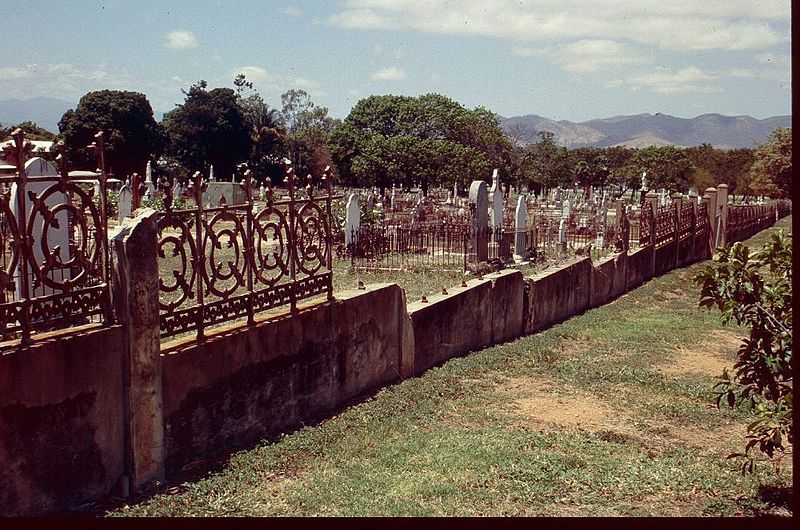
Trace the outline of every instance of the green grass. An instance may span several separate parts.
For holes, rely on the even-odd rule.
[[[791,465],[777,476],[769,464],[758,465],[755,475],[742,475],[726,455],[743,447],[747,414],[743,411],[715,408],[712,390],[719,365],[734,362],[736,339],[744,331],[720,324],[718,314],[697,308],[698,290],[691,280],[697,265],[661,276],[612,302],[535,335],[473,353],[389,388],[325,421],[232,455],[220,470],[198,479],[173,486],[172,490],[108,512],[111,516],[128,515],[270,515],[425,516],[528,515],[719,516],[781,513],[792,488]],[[432,275],[418,281],[432,287],[445,277]],[[791,227],[791,217],[781,220],[777,227]],[[751,243],[766,239],[762,232]]]

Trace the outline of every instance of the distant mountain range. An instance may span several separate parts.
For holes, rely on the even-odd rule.
[[[657,113],[614,117],[603,119],[597,119],[579,123],[563,120],[556,121],[536,115],[509,117],[500,117],[502,129],[520,146],[540,141],[539,131],[553,131],[556,143],[570,148],[591,146],[600,147],[623,145],[630,147],[638,147],[671,145],[689,147],[707,143],[719,148],[753,147],[755,143],[764,143],[771,131],[778,127],[792,127],[792,116],[778,116],[762,119],[756,119],[749,116],[725,116],[718,114],[705,114],[688,119]]]
[[[51,132],[58,133],[58,123],[66,111],[77,106],[77,102],[73,103],[55,98],[38,97],[26,100],[12,99],[0,100],[0,124],[6,127],[26,121],[31,121]]]

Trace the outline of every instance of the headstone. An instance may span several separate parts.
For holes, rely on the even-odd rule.
[[[173,193],[173,197],[176,198],[180,197],[182,193],[182,187],[180,183],[176,177],[174,180],[173,178],[173,187],[172,185]]]
[[[30,193],[39,195],[54,184],[59,177],[58,170],[49,162],[39,157],[34,157],[25,163],[25,172],[28,177],[43,176],[52,176],[54,181],[27,182],[25,190],[25,213],[21,209],[21,205],[17,203],[17,183],[11,186],[11,209],[17,219],[23,218],[29,226],[33,204]],[[59,262],[66,263],[71,259],[70,250],[69,215],[67,210],[62,210],[55,214],[54,219],[46,228],[47,240],[45,245],[49,254],[56,255]],[[34,217],[31,234],[34,260],[40,267],[46,259],[41,240],[45,219],[39,211]],[[35,276],[29,265],[28,281],[29,293],[22,293],[22,278],[20,274],[15,274],[16,292],[17,300],[30,296],[44,296],[55,293],[53,289],[42,285],[34,289]],[[63,193],[57,191],[45,198],[45,204],[49,209],[68,202],[67,196]],[[48,277],[59,282],[71,278],[70,267],[50,270]]]
[[[486,183],[482,181],[473,181],[469,190],[469,200],[471,209],[473,212],[473,223],[472,230],[474,235],[472,242],[476,260],[480,262],[488,260],[488,193]]]
[[[356,242],[358,236],[358,232],[360,228],[360,210],[357,195],[353,193],[351,193],[348,198],[346,205],[345,232],[345,246]]]
[[[490,222],[493,229],[498,229],[502,228],[503,216],[503,194],[499,179],[499,174],[498,169],[494,169],[492,177],[492,185],[489,191],[491,203],[491,215]]]
[[[454,202],[458,197],[458,182],[456,181],[454,181],[453,188],[453,194]]]
[[[213,164],[211,164],[209,168],[209,182],[215,182],[214,171]]]
[[[265,200],[265,187],[263,182],[262,182],[259,189],[259,200]]]
[[[366,205],[368,210],[372,210],[374,207],[375,199],[373,193],[369,193],[366,199]]]
[[[118,200],[118,219],[120,223],[126,218],[130,217],[132,208],[132,190],[127,182],[119,189]]]
[[[148,161],[146,167],[146,177],[145,182],[146,188],[145,193],[145,197],[149,199],[155,197],[156,187],[152,179],[152,168],[151,161]]]
[[[518,197],[515,215],[515,248],[514,252],[516,256],[525,257],[526,251],[526,241],[527,221],[527,205],[523,196]]]
[[[562,205],[561,216],[563,218],[569,218],[571,211],[571,207],[570,202],[568,199],[563,201]]]

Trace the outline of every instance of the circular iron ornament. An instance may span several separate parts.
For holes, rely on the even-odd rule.
[[[267,207],[256,215],[254,222],[255,247],[254,260],[254,271],[256,280],[264,285],[274,286],[284,277],[289,274],[289,235],[288,224],[285,213],[275,208]]]
[[[310,276],[317,272],[325,264],[328,250],[326,236],[328,228],[325,216],[317,203],[308,202],[299,209],[296,221],[295,237],[297,244],[296,263],[300,270]]]
[[[205,229],[204,247],[207,258],[207,267],[203,268],[202,272],[207,289],[206,294],[213,294],[222,298],[229,296],[246,283],[247,265],[243,245],[246,240],[246,232],[240,218],[230,211],[224,210],[214,214],[210,221],[205,223]]]
[[[26,231],[29,242],[34,240],[33,229],[41,217],[41,231],[38,235],[41,254],[41,263],[32,248],[28,256],[28,262],[38,282],[55,290],[68,291],[92,278],[102,278],[102,266],[100,262],[100,251],[103,247],[104,230],[98,230],[97,227],[104,226],[98,210],[89,194],[73,183],[58,183],[49,187],[31,200],[32,206]],[[70,233],[66,262],[61,256],[61,252],[49,246],[51,231],[68,229]],[[52,207],[47,205],[47,199],[56,193],[63,194],[76,200],[59,203]],[[70,276],[61,280],[52,277],[51,273],[59,270],[70,270]],[[59,219],[68,218],[68,227],[61,226]]]
[[[159,292],[163,295],[158,298],[160,308],[169,312],[179,307],[189,299],[195,298],[193,287],[196,282],[197,273],[193,264],[196,262],[196,247],[191,227],[192,217],[186,216],[179,217],[175,214],[159,217],[157,228],[158,241],[157,256],[165,266],[159,265],[159,271],[171,270],[172,282],[166,282],[163,273],[159,277]]]
[[[10,257],[4,269],[0,270],[0,290],[14,291],[15,285],[13,280],[21,252],[19,248],[18,222],[10,207],[10,201],[9,192],[0,194],[0,219],[3,223],[0,227],[0,241],[3,247],[0,251],[4,254],[10,252]],[[1,295],[0,300],[4,300]]]

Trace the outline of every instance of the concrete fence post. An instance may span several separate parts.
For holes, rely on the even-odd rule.
[[[720,233],[718,237],[718,246],[723,248],[727,243],[727,229],[728,207],[728,187],[725,183],[717,185],[717,208],[721,220],[720,225]]]
[[[680,261],[680,228],[682,220],[681,219],[681,211],[683,203],[683,197],[681,193],[676,192],[671,195],[674,211],[674,231],[675,255],[674,268],[678,268]]]
[[[717,203],[716,198],[717,195],[716,188],[710,187],[705,190],[703,201],[707,207],[708,237],[708,245],[710,253],[709,256],[713,256],[716,246],[716,235],[717,231],[716,212]]]
[[[652,213],[650,231],[650,250],[652,258],[651,259],[651,277],[655,277],[656,253],[655,246],[656,242],[657,214],[658,196],[655,191],[651,190],[645,194],[645,200],[642,208],[648,208]]]
[[[124,389],[126,466],[131,490],[139,490],[152,481],[164,481],[163,423],[159,320],[159,282],[157,260],[157,212],[146,207],[133,219],[126,219],[109,238],[116,259],[112,276],[114,306],[123,329],[123,379]]]

